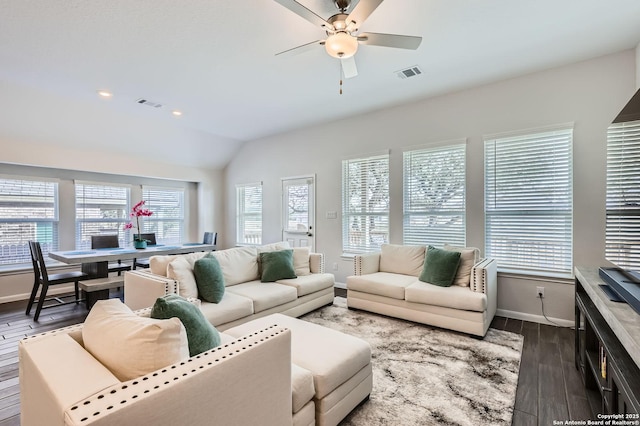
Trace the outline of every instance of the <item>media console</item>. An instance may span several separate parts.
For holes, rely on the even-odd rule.
[[[640,315],[626,303],[618,303],[610,300],[600,286],[604,284],[596,268],[579,268],[575,269],[575,364],[581,375],[586,388],[599,394],[601,401],[600,411],[595,414],[624,414],[637,415],[640,411]]]

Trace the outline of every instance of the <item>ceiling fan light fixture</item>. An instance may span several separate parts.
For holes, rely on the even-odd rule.
[[[338,32],[331,35],[325,40],[325,48],[327,53],[334,58],[348,58],[354,55],[358,48],[358,43],[357,38],[352,36],[345,32]]]

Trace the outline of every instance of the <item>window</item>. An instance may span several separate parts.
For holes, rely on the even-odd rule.
[[[606,257],[620,267],[634,269],[640,269],[640,236],[638,232],[640,225],[640,121],[629,121],[613,124],[609,127],[607,135],[607,162],[606,217]]]
[[[149,209],[153,214],[148,217],[143,217],[141,225],[143,233],[156,233],[156,242],[159,244],[178,244],[183,242],[184,228],[184,189],[151,187],[144,186],[142,191],[143,195],[142,199],[145,200],[145,207]],[[131,236],[131,241],[133,238],[133,234],[130,230]]]
[[[465,177],[466,169],[465,160],[466,144],[408,151],[404,153],[404,185],[403,194],[404,208],[403,231],[403,243],[413,245],[431,245],[441,247],[446,243],[458,246],[465,246],[466,239],[465,216]]]
[[[10,179],[0,178],[0,264],[6,264],[31,263],[28,241],[33,240],[40,242],[45,257],[49,251],[58,250],[58,182],[21,179]]]
[[[572,275],[572,129],[564,127],[558,130],[485,140],[485,223],[486,255],[497,259],[499,270],[537,275],[567,277]]]
[[[89,249],[91,245],[91,235],[118,234],[119,245],[123,247],[131,245],[132,238],[128,237],[122,227],[129,221],[130,199],[130,188],[126,186],[119,186],[111,184],[107,184],[75,182],[76,206],[76,249]]]
[[[359,253],[379,250],[381,244],[388,242],[389,230],[389,154],[385,154],[343,161],[343,188],[342,193],[343,203],[343,253]]]
[[[237,233],[236,240],[237,244],[248,244],[253,245],[262,243],[262,183],[251,183],[253,184],[236,185],[237,223]]]

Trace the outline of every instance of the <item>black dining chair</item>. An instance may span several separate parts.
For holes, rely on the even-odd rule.
[[[156,237],[155,233],[142,233],[141,236],[142,239],[147,241],[147,246],[153,246],[157,245]],[[149,262],[149,258],[145,258],[143,259],[134,259],[134,263],[133,268],[134,270],[139,267],[142,268],[149,268],[150,266]]]
[[[210,244],[215,246],[213,247],[212,251],[216,250],[217,238],[217,232],[205,232],[204,235],[203,240],[203,244]]]
[[[40,243],[35,241],[29,241],[29,245],[33,267],[34,277],[34,284],[26,310],[26,315],[30,314],[33,305],[35,301],[38,290],[41,286],[40,294],[37,298],[37,305],[34,317],[34,321],[38,321],[41,310],[56,306],[74,303],[77,304],[84,300],[80,299],[79,284],[80,280],[89,278],[88,274],[78,271],[67,272],[54,274],[48,274],[45,263]],[[54,297],[47,299],[46,296],[49,286],[74,282],[75,288],[74,295]],[[55,300],[57,303],[45,306],[43,302]],[[74,297],[74,300],[67,301],[63,300],[70,297]]]
[[[118,234],[110,234],[108,235],[91,235],[91,249],[98,249],[119,248]],[[110,263],[108,265],[108,273],[116,272],[119,277],[122,272],[131,270],[132,269],[131,265],[124,263],[120,259],[116,262]]]

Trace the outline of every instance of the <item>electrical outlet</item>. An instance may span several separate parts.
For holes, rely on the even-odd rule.
[[[334,263],[333,264],[333,271],[338,271],[338,263],[336,262]]]
[[[545,288],[543,287],[537,287],[536,292],[536,297],[540,298],[544,298],[544,292]]]

